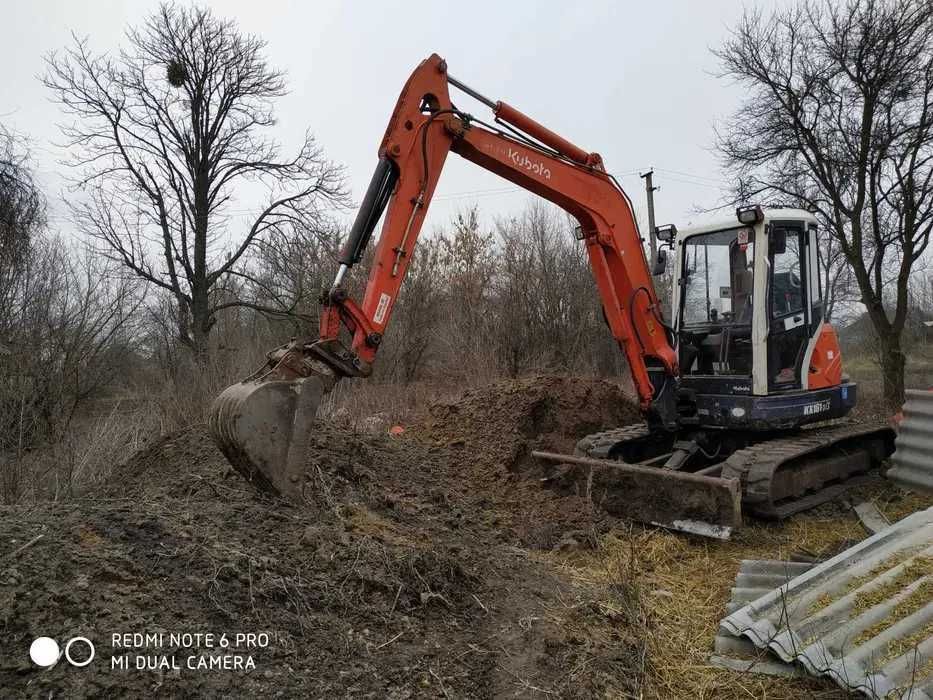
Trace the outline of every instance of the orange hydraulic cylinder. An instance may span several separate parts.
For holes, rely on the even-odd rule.
[[[498,101],[495,110],[496,116],[544,144],[554,149],[563,155],[581,164],[588,165],[596,165],[599,161],[598,155],[589,153],[574,144],[503,101]]]

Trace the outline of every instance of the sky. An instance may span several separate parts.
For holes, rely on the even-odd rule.
[[[729,115],[742,97],[741,88],[718,76],[718,64],[710,49],[719,45],[744,11],[740,0],[661,0],[642,2],[588,0],[445,3],[216,0],[207,4],[220,16],[237,20],[241,29],[266,39],[269,64],[286,71],[291,93],[277,103],[278,122],[274,134],[287,151],[296,148],[309,128],[329,158],[345,167],[353,199],[360,200],[376,164],[376,150],[401,87],[415,66],[434,51],[446,59],[450,73],[485,95],[504,100],[589,151],[599,151],[610,171],[618,175],[641,217],[645,211],[644,181],[637,174],[655,168],[657,223],[684,226],[701,220],[696,211],[719,205],[729,176],[721,171],[714,147],[714,124]],[[125,43],[124,30],[154,10],[158,3],[141,0],[114,2],[38,0],[9,4],[0,31],[0,59],[6,68],[0,86],[0,120],[30,139],[40,181],[49,194],[52,225],[67,235],[70,225],[59,197],[63,184],[58,125],[65,119],[38,78],[44,71],[43,55],[69,45],[72,33],[89,38],[92,50],[109,53]],[[484,221],[519,213],[533,196],[453,155],[447,163],[424,229],[441,228],[455,213],[477,204]],[[482,118],[491,116],[484,106],[464,96],[453,97],[458,106]]]

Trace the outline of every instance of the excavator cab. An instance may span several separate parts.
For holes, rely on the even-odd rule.
[[[697,412],[695,418],[701,425],[762,430],[795,427],[811,422],[844,416],[855,404],[856,386],[843,382],[838,342],[832,327],[824,321],[818,262],[817,220],[810,212],[794,209],[765,209],[756,206],[739,209],[735,218],[711,225],[683,230],[676,236],[676,267],[673,300],[675,337],[681,372],[680,390],[695,397]]]

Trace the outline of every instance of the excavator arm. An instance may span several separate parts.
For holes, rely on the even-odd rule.
[[[503,102],[492,102],[469,90],[492,108],[499,121],[513,127],[513,134],[487,127],[452,105],[447,85],[463,85],[447,76],[445,61],[434,54],[415,70],[402,92],[379,150],[379,164],[340,259],[341,267],[322,314],[321,340],[336,341],[341,319],[354,334],[350,350],[359,360],[359,374],[367,374],[389,320],[439,177],[450,151],[560,206],[578,221],[610,330],[626,356],[643,408],[664,417],[658,394],[677,373],[676,356],[666,332],[645,254],[628,198],[603,167],[600,155],[586,152],[553,133]],[[377,220],[383,214],[379,207],[386,206],[385,219],[361,307],[341,293],[344,272],[359,261]]]
[[[318,340],[300,339],[270,354],[270,364],[248,380],[226,390],[215,403],[210,421],[216,440],[232,463],[248,476],[281,492],[289,492],[297,481],[309,423],[322,396],[340,377],[369,375],[408,268],[429,204],[450,151],[562,207],[579,222],[579,236],[584,242],[610,331],[626,356],[643,411],[650,425],[671,431],[677,428],[676,404],[677,360],[662,313],[629,199],[605,168],[599,155],[584,151],[505,103],[491,101],[448,75],[446,62],[435,54],[421,63],[404,86],[379,149],[379,162],[341,255],[335,282],[323,297]],[[361,305],[348,296],[343,285],[345,275],[361,258],[383,212],[385,218]],[[464,91],[493,109],[498,126],[487,124],[456,108],[449,97],[450,84]],[[340,338],[344,326],[353,338],[347,347]]]

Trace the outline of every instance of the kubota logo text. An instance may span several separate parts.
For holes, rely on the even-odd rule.
[[[540,175],[546,179],[551,179],[551,173],[549,169],[541,163],[533,161],[526,155],[508,148],[508,157],[518,167],[523,168],[535,174]]]

